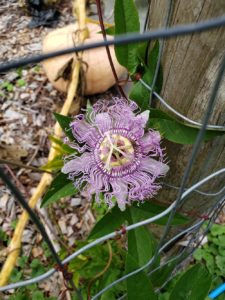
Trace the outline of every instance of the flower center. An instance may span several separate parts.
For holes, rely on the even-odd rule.
[[[100,151],[99,155],[100,159],[104,166],[104,167],[107,171],[111,171],[113,168],[120,167],[126,165],[130,163],[134,160],[134,148],[131,142],[128,138],[123,136],[119,134],[111,133],[106,133],[106,134],[103,140],[100,145],[99,149]]]
[[[140,159],[142,156],[141,148],[140,145],[136,139],[128,130],[121,128],[116,128],[104,133],[104,134],[95,148],[94,153],[95,160],[98,166],[104,174],[108,175],[112,178],[116,178],[125,176],[134,172],[140,164]]]

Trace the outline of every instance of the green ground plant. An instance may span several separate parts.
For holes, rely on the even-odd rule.
[[[225,279],[225,226],[221,224],[213,224],[207,236],[208,242],[194,252],[194,257],[196,261],[205,264],[208,271],[212,276],[213,279],[212,284],[212,289],[223,283]],[[224,295],[220,295],[217,299],[222,300],[224,299]]]

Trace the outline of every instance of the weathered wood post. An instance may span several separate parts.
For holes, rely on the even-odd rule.
[[[181,113],[193,120],[200,122],[204,114],[222,57],[225,53],[225,27],[198,34],[194,34],[183,37],[174,38],[166,41],[163,53],[162,61],[164,80],[161,94],[166,101],[174,108]],[[169,26],[173,25],[198,22],[219,16],[225,14],[225,5],[224,0],[218,0],[214,1],[206,0],[177,0],[172,2],[172,12]],[[189,179],[188,186],[189,186],[213,172],[225,166],[225,136],[223,135],[210,142],[204,143],[194,164]],[[171,169],[165,181],[179,187],[186,164],[189,159],[192,147],[188,145],[178,145],[168,142],[166,146]],[[151,10],[150,19],[150,29],[157,28],[164,26],[165,18],[168,2],[167,0],[152,0],[150,6]],[[218,199],[215,197],[208,197],[200,195],[193,192],[184,206],[185,211],[194,209],[197,213],[201,213],[211,206]],[[217,102],[213,110],[210,120],[210,124],[219,125],[225,125],[225,80],[223,79],[218,95]],[[223,187],[225,183],[225,175],[223,174],[201,187],[201,191],[217,191]],[[160,200],[168,203],[176,199],[177,191],[173,189],[163,189],[159,196]],[[165,110],[164,106],[158,105],[163,110]]]

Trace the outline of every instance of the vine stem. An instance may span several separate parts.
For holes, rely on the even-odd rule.
[[[113,255],[112,248],[109,241],[107,241],[107,244],[109,253],[109,257],[106,265],[102,271],[101,271],[96,275],[94,277],[89,283],[88,286],[88,300],[91,300],[91,288],[95,281],[106,273],[109,268],[111,264]]]
[[[105,46],[107,54],[112,72],[116,82],[116,85],[120,92],[122,96],[126,99],[127,99],[127,97],[119,83],[119,80],[115,69],[111,55],[109,46],[107,45]],[[107,39],[106,34],[105,27],[103,19],[101,5],[100,0],[96,0],[97,11],[98,11],[99,22],[101,29],[103,37],[106,42]]]
[[[29,219],[29,214],[24,210],[20,217],[15,230],[12,238],[7,249],[8,255],[0,273],[0,286],[4,286],[8,281],[10,277],[12,271],[15,265],[20,252],[22,238],[24,229]],[[71,106],[76,93],[79,81],[79,77],[81,66],[81,60],[82,53],[79,53],[78,59],[73,61],[73,69],[69,87],[68,90],[67,97],[61,110],[60,114],[64,115],[68,115]],[[75,0],[74,5],[74,12],[77,17],[79,29],[79,33],[77,36],[77,42],[82,43],[88,35],[86,27],[86,17],[85,0]],[[44,173],[32,197],[30,198],[29,203],[30,208],[34,209],[38,201],[43,195],[47,188],[51,183],[53,179],[52,175],[48,173]],[[55,148],[55,143],[53,142],[51,146],[48,158],[48,161],[51,161],[56,156],[57,152]],[[62,136],[62,130],[57,122],[54,128],[54,135],[58,137]],[[77,114],[80,108],[80,103],[77,103]]]
[[[0,159],[0,164],[3,164],[15,166],[21,168],[28,169],[36,172],[40,172],[42,173],[46,172],[51,174],[51,172],[48,172],[40,169],[36,167],[26,165],[22,163],[14,161],[12,161],[4,159]]]

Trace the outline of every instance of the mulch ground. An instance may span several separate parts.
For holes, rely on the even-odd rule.
[[[22,69],[10,71],[0,75],[0,160],[5,161],[12,161],[16,163],[38,168],[47,162],[47,158],[50,146],[48,136],[53,133],[54,120],[53,113],[60,110],[66,95],[55,90],[48,81],[40,65],[32,65]],[[41,27],[33,29],[27,28],[31,18],[24,9],[19,7],[18,1],[9,0],[0,5],[0,54],[1,62],[41,53],[41,43],[43,38],[52,28]],[[78,195],[74,198],[65,198],[47,210],[38,208],[37,212],[44,223],[49,228],[58,250],[62,248],[67,249],[69,254],[74,248],[75,241],[82,239],[88,234],[95,220],[89,208],[89,203]],[[5,186],[0,182],[0,264],[5,260],[4,252],[7,242],[13,235],[16,222],[22,210]],[[4,164],[5,169],[27,200],[33,192],[41,177],[41,173],[30,169]],[[24,232],[23,239],[22,255],[28,256],[30,260],[37,258],[41,260],[44,265],[49,265],[44,253],[41,236],[37,231],[31,221]],[[58,297],[59,293],[64,287],[61,276],[57,274],[38,286],[49,295]],[[56,27],[62,27],[74,21],[72,14],[71,1],[63,1],[63,5],[57,7],[62,14]],[[9,294],[4,292],[3,299],[7,299]]]

